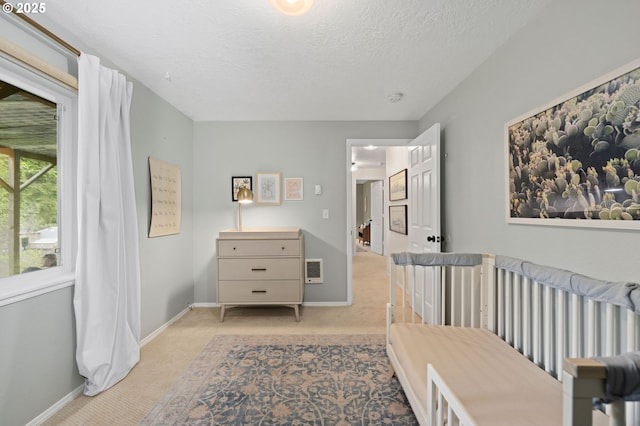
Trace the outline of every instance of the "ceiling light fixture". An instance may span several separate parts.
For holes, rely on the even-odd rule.
[[[367,145],[369,146],[365,146],[364,149],[367,150],[371,151],[376,149],[377,147],[373,145]]]
[[[272,6],[282,13],[286,15],[293,16],[298,16],[303,14],[309,11],[313,4],[313,0],[270,0]]]

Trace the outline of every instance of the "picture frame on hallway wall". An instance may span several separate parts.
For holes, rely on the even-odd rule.
[[[408,198],[407,193],[407,169],[405,169],[389,177],[389,201],[394,201],[403,200]]]
[[[256,205],[281,205],[281,172],[261,172],[257,173],[255,194],[256,198]]]
[[[505,124],[506,190],[506,221],[511,224],[568,226],[600,228],[640,229],[640,60],[636,60],[597,79],[542,107],[532,111]]]
[[[394,232],[401,233],[399,234],[407,235],[407,205],[393,205],[389,207],[389,229]]]
[[[285,186],[284,197],[285,201],[301,201],[304,199],[303,182],[303,178],[285,178]]]
[[[253,191],[253,186],[252,184],[253,180],[252,176],[233,176],[232,179],[232,185],[231,189],[232,193],[232,201],[237,203],[237,193],[239,189],[244,187],[250,189],[248,190]]]

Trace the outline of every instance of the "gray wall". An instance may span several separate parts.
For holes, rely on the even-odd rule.
[[[136,84],[133,93],[131,118],[132,122],[132,148],[139,231],[141,274],[141,299],[142,337],[146,336],[164,324],[194,301],[193,263],[193,121],[178,111],[141,84]],[[149,156],[177,165],[181,168],[182,193],[181,233],[175,235],[152,238],[147,238],[150,221],[150,184],[148,160]]]
[[[83,378],[78,375],[75,360],[75,326],[72,299],[73,295],[73,287],[68,287],[63,289],[32,298],[16,303],[0,307],[0,424],[10,426],[24,425],[83,383]]]
[[[194,253],[195,302],[212,303],[216,301],[215,285],[216,281],[215,240],[219,231],[237,226],[237,204],[231,202],[231,176],[255,176],[259,172],[282,172],[283,177],[304,177],[304,201],[285,201],[279,206],[262,206],[250,205],[243,209],[243,227],[302,227],[305,233],[306,258],[324,258],[324,284],[306,285],[304,302],[347,302],[346,207],[346,138],[415,138],[418,122],[196,122],[194,127],[194,210],[195,214]],[[315,184],[323,185],[322,196],[313,195]],[[321,211],[328,208],[331,216],[327,221],[321,218]]]
[[[637,20],[640,15],[640,2],[624,0],[600,1],[573,1],[554,2],[544,14],[513,37],[420,121],[421,132],[436,122],[442,123],[444,151],[447,155],[443,160],[444,201],[443,218],[444,234],[447,238],[446,251],[475,251],[505,254],[575,271],[603,279],[640,281],[637,270],[640,253],[638,249],[638,231],[568,228],[505,224],[505,187],[504,124],[581,86],[596,78],[640,57],[640,27]]]
[[[145,87],[134,81],[131,120],[132,147],[136,196],[138,213],[142,288],[142,338],[157,329],[185,308],[193,299],[193,180],[192,169],[193,147],[193,122]],[[72,302],[73,288],[66,288],[0,308],[0,425],[22,425],[36,417],[82,384],[83,378],[78,375],[75,360],[75,326]],[[180,235],[147,239],[150,205],[148,155],[179,165],[182,170],[182,231]],[[75,46],[93,54],[101,55],[88,49],[62,29],[45,22],[45,26]],[[17,44],[27,43],[27,36],[15,31],[6,38]],[[1,21],[5,32],[5,21]]]

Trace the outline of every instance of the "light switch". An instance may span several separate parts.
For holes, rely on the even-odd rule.
[[[322,189],[321,185],[315,185],[315,195],[321,195],[322,193]]]
[[[325,219],[329,219],[329,209],[323,209],[322,212],[322,218]]]

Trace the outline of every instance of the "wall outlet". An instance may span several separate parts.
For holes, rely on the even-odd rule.
[[[325,219],[329,219],[329,209],[323,209],[322,212],[322,218]]]

